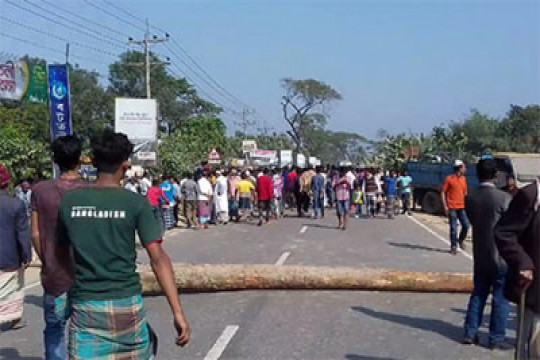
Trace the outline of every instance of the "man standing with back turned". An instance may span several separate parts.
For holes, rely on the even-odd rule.
[[[184,316],[178,295],[170,260],[161,245],[161,233],[158,223],[154,221],[150,204],[144,197],[121,188],[119,184],[130,164],[128,160],[134,148],[125,135],[107,130],[92,141],[93,158],[98,174],[95,186],[71,191],[65,195],[60,205],[57,241],[60,246],[70,247],[74,254],[75,272],[75,282],[69,293],[72,311],[70,319],[68,352],[70,359],[148,360],[153,358],[148,327],[141,292],[140,278],[136,271],[135,232],[149,255],[152,269],[168,301],[172,314],[172,320],[177,332],[176,345],[185,346],[190,338],[189,326]]]
[[[43,308],[45,323],[44,337],[45,351],[45,360],[61,360],[66,359],[65,326],[67,319],[58,316],[60,308],[66,304],[66,293],[73,284],[75,272],[73,262],[69,251],[65,248],[56,246],[55,239],[58,217],[58,208],[63,197],[66,192],[74,189],[84,187],[86,183],[80,179],[77,171],[82,144],[76,136],[65,136],[55,140],[52,145],[53,159],[60,169],[61,173],[59,179],[40,182],[35,185],[31,201],[32,214],[31,221],[31,234],[34,248],[42,263],[41,274],[41,282],[44,289],[43,302]]]
[[[518,337],[517,348],[518,359],[540,359],[540,175],[536,181],[518,191],[510,204],[508,211],[504,214],[495,229],[495,241],[501,255],[507,262],[509,269],[508,283],[505,294],[514,302],[519,303]]]
[[[487,159],[478,161],[477,168],[477,174],[480,184],[478,190],[466,198],[466,212],[472,224],[473,232],[474,275],[473,279],[474,287],[469,302],[464,327],[464,336],[463,343],[469,345],[479,343],[478,328],[482,323],[483,311],[487,298],[492,290],[492,295],[489,342],[489,348],[505,350],[512,348],[505,341],[505,332],[509,308],[508,303],[504,296],[504,289],[507,265],[500,256],[495,245],[494,234],[494,228],[500,218],[507,208],[511,200],[511,196],[495,187],[496,176],[497,172],[495,159]]]
[[[454,174],[447,176],[442,187],[441,198],[445,213],[449,217],[450,233],[451,246],[450,253],[456,255],[457,251],[458,244],[463,251],[465,248],[464,240],[466,239],[469,226],[469,224],[465,210],[465,198],[467,194],[467,185],[465,176],[466,168],[464,163],[460,160],[456,160],[454,164]],[[459,219],[461,229],[458,239],[457,230],[457,223]]]

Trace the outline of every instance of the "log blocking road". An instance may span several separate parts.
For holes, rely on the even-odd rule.
[[[174,347],[172,320],[165,297],[144,297],[148,316],[160,339],[159,359],[341,359],[350,360],[373,359],[510,359],[512,352],[491,351],[482,346],[460,346],[464,313],[469,296],[462,294],[438,294],[352,291],[248,291],[182,294],[184,308],[192,327],[192,342],[184,349]],[[214,227],[206,231],[172,230],[166,234],[164,246],[173,261],[189,263],[208,263],[347,266],[364,266],[398,270],[472,272],[472,263],[467,254],[449,255],[445,235],[428,226],[431,232],[403,215],[392,221],[384,219],[351,219],[348,231],[337,230],[334,212],[329,211],[325,220],[287,217],[259,228],[255,222]],[[28,326],[22,330],[2,332],[0,336],[0,360],[35,360],[43,358],[42,335],[43,326],[40,285],[28,289],[25,304],[25,316]],[[511,311],[508,335],[510,342],[515,338],[515,309]],[[141,250],[138,260],[146,264],[147,256]],[[480,338],[483,343],[488,342],[485,326]]]

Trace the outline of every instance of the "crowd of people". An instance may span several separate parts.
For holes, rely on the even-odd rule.
[[[180,218],[184,218],[188,227],[199,230],[207,229],[209,225],[255,220],[259,226],[282,217],[287,209],[300,217],[324,218],[329,209],[336,209],[339,229],[346,230],[350,216],[373,218],[382,215],[392,220],[398,213],[410,215],[414,181],[405,170],[401,173],[344,166],[234,169],[217,167],[202,163],[180,180],[169,176],[126,177],[133,146],[124,134],[106,131],[92,141],[93,160],[98,173],[96,182],[91,185],[79,178],[78,167],[82,145],[77,136],[60,137],[52,143],[53,158],[60,171],[60,177],[31,185],[27,180],[15,187],[14,197],[7,192],[11,180],[9,170],[0,163],[0,324],[8,324],[13,329],[23,328],[24,272],[32,260],[32,246],[41,263],[41,283],[43,289],[45,359],[81,359],[114,358],[151,359],[155,350],[155,336],[147,321],[142,301],[140,280],[136,270],[136,234],[148,254],[151,266],[167,298],[177,335],[176,343],[182,347],[190,341],[191,331],[177,292],[170,260],[161,245],[164,232],[176,226]],[[523,359],[539,359],[540,352],[540,179],[520,190],[510,184],[505,191],[496,188],[497,167],[494,159],[484,158],[476,165],[480,187],[469,194],[465,177],[466,165],[461,161],[455,161],[455,172],[446,178],[441,188],[441,198],[450,227],[450,253],[457,254],[459,246],[463,252],[469,227],[473,227],[474,288],[469,301],[464,327],[463,344],[479,343],[478,331],[487,297],[492,294],[489,347],[493,349],[513,348],[506,341],[508,299],[519,304],[520,318],[517,347]]]
[[[411,208],[413,180],[406,171],[399,175],[394,171],[383,172],[377,169],[362,169],[349,166],[322,166],[302,168],[291,166],[283,168],[213,168],[205,162],[194,169],[193,173],[187,174],[179,181],[176,177],[160,176],[151,177],[146,171],[140,178],[132,177],[124,179],[126,189],[146,196],[152,207],[154,215],[163,231],[174,228],[183,217],[186,227],[198,230],[207,229],[210,224],[218,225],[258,218],[258,226],[283,216],[286,209],[296,210],[297,217],[324,218],[327,209],[335,208],[338,218],[338,228],[345,230],[349,216],[374,218],[382,214],[391,219],[399,213],[411,215]]]

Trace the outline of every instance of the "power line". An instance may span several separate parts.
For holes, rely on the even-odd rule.
[[[5,33],[0,31],[0,36],[2,36],[23,43],[52,52],[56,54],[61,54],[62,58],[64,55],[63,51],[37,43],[21,38]],[[74,55],[71,57],[85,61],[89,60],[85,57],[83,57]],[[109,65],[109,63],[98,61],[94,59],[93,61],[97,62],[102,64]],[[102,77],[107,78],[104,74],[99,76]],[[98,72],[95,73],[99,74]]]
[[[103,0],[104,3],[110,6],[116,10],[121,12],[135,20],[140,22],[142,23],[146,23],[146,20],[140,17],[134,15],[128,11],[109,1],[105,0]],[[151,24],[149,26],[154,29],[164,33],[167,33],[167,31],[160,28]]]
[[[136,44],[144,46],[145,56],[145,63],[144,61],[145,71],[146,93],[148,99],[152,98],[151,97],[151,85],[150,81],[151,71],[151,66],[154,64],[167,64],[169,63],[158,61],[160,62],[152,62],[150,59],[150,45],[167,42],[169,38],[168,34],[165,38],[158,38],[155,36],[152,38],[150,38],[149,25],[147,20],[147,26],[146,31],[144,35],[144,39],[140,41],[136,41],[130,38],[130,44]],[[131,64],[136,66],[139,64]]]
[[[37,12],[27,8],[21,6],[15,3],[11,0],[4,0],[6,3],[32,14],[35,16],[42,18],[53,23],[57,25],[63,26],[67,28],[85,35],[86,36],[90,37],[109,44],[115,47],[119,46],[113,42],[88,32],[76,27],[70,25],[58,23],[56,19],[49,17]]]
[[[231,101],[225,96],[223,96],[223,92],[216,88],[213,84],[209,82],[203,77],[193,70],[193,68],[186,62],[173,50],[167,45],[164,46],[170,51],[171,55],[178,59],[186,68],[192,72],[194,76],[195,76],[205,84],[218,95],[219,95],[229,102]],[[238,105],[237,104],[233,102],[230,103],[235,105],[236,106]],[[191,81],[196,85],[198,84],[192,80]]]
[[[37,33],[68,43],[81,47],[110,56],[116,58],[120,55],[115,54],[99,48],[97,48],[75,41],[53,34],[49,33],[37,28],[27,25],[6,17],[0,15],[0,19],[10,23],[30,30]]]
[[[180,76],[171,69],[170,68],[171,73],[177,77],[182,77],[186,79],[193,84],[194,87],[196,88],[197,92],[204,96],[224,110],[235,113],[234,112],[236,111],[231,108],[222,104],[213,97],[207,93],[199,86],[195,83],[193,81],[177,64],[173,63],[171,65],[177,69],[183,76]]]
[[[228,101],[236,105],[249,108],[253,108],[234,95],[218,82],[186,51],[174,37],[171,37],[172,42],[178,49],[204,76],[199,75],[199,73],[190,66],[177,54],[176,55],[181,62],[198,78],[212,88],[215,92],[219,94]],[[117,10],[125,14],[135,20],[143,23],[145,20],[133,14],[110,1],[104,0],[104,3]],[[167,33],[167,31],[159,27],[150,25],[150,27],[162,32]],[[166,46],[170,51],[174,53],[168,46]],[[84,1],[88,3],[88,0]],[[123,18],[121,21],[125,21]],[[204,77],[208,79],[207,81]]]
[[[142,26],[139,26],[122,18],[115,14],[93,3],[88,0],[83,0],[85,3],[98,10],[114,18],[139,30],[146,31]]]
[[[75,13],[71,11],[61,8],[59,8],[54,4],[46,0],[39,0],[42,2],[52,7],[54,7],[57,11],[59,10],[70,15],[87,22],[99,27],[107,30],[120,36],[125,37],[127,38],[129,35],[117,30],[107,26],[107,25],[98,22],[88,18],[86,18]]]
[[[78,26],[86,31],[97,34],[104,38],[122,45],[125,45],[125,43],[118,39],[102,33],[92,28],[90,28],[83,24],[74,21],[67,18],[62,15],[55,13],[55,16],[64,21],[74,24]],[[22,0],[27,3],[33,7],[40,9],[45,12],[49,11],[50,10],[46,8],[37,4],[33,3],[28,0]]]
[[[243,106],[250,107],[241,100],[230,92],[216,81],[203,67],[199,65],[195,59],[181,46],[175,38],[172,38],[172,43],[177,46],[178,49],[197,67],[215,86],[223,91],[229,97],[235,102]]]

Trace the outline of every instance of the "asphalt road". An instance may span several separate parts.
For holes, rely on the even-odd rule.
[[[172,320],[164,297],[146,297],[145,302],[150,322],[160,337],[159,359],[341,359],[350,360],[375,359],[511,359],[512,352],[491,351],[482,346],[460,346],[467,295],[344,291],[251,291],[193,294],[182,294],[182,302],[192,327],[192,341],[184,350],[173,346]],[[384,219],[352,219],[349,229],[345,232],[335,229],[336,221],[332,212],[323,220],[300,219],[289,217],[259,228],[253,223],[233,224],[212,228],[206,231],[174,230],[167,234],[163,245],[174,261],[192,263],[248,263],[347,266],[365,266],[403,270],[471,272],[472,263],[468,254],[449,255],[445,235],[437,229],[425,228],[410,218],[400,217],[392,221]],[[0,359],[42,360],[42,337],[41,288],[36,286],[29,289],[26,299],[25,316],[28,326],[21,330],[0,333]],[[513,309],[507,337],[512,341],[515,336],[515,313]],[[485,326],[481,338],[484,344],[488,340]],[[141,250],[139,260],[146,263],[147,256]]]

